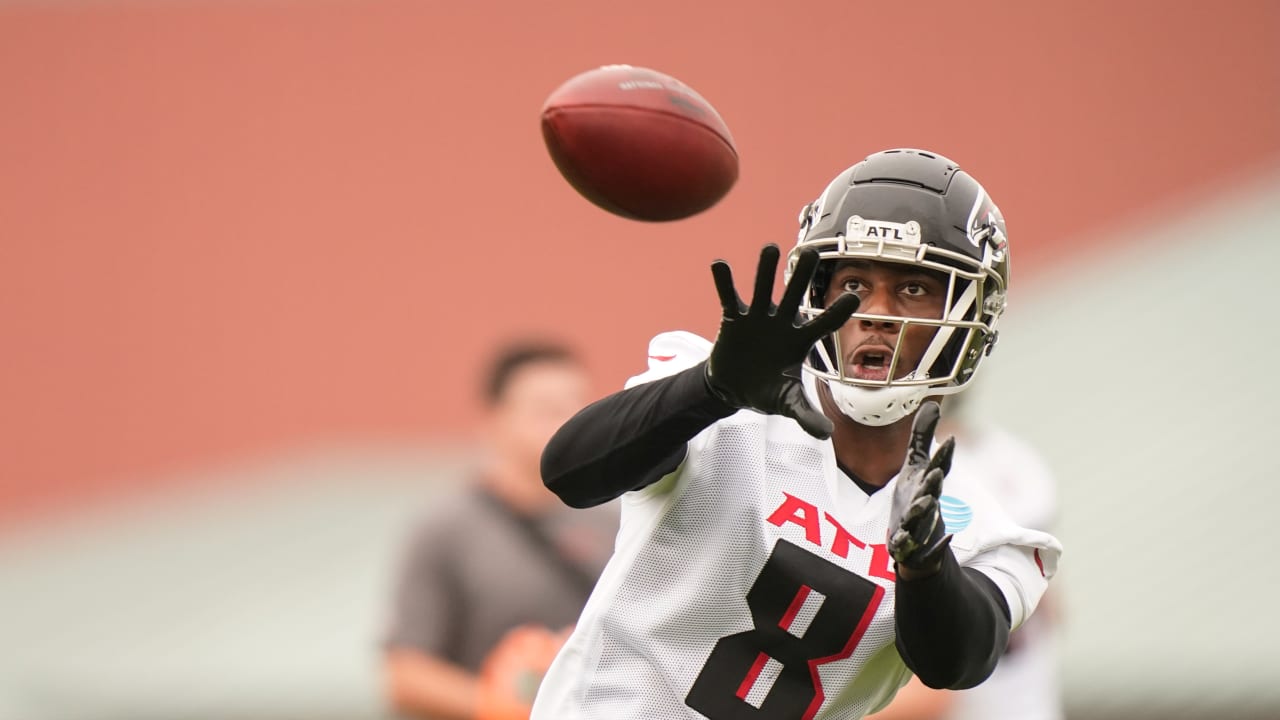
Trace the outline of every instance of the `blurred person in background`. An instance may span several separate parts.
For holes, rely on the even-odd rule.
[[[871,717],[875,720],[1062,720],[1063,714],[1056,653],[1056,593],[1051,586],[1034,615],[1010,635],[1008,646],[992,675],[978,687],[962,691],[942,691],[930,689],[914,678],[902,689],[889,707]],[[966,393],[948,396],[938,432],[956,436],[952,473],[966,473],[984,483],[1014,521],[1025,527],[1052,533],[1058,513],[1055,480],[1044,459],[1034,448],[1008,431],[975,418]],[[963,521],[963,515],[952,515],[955,521]]]
[[[391,622],[384,646],[384,667],[389,701],[400,714],[436,720],[515,720],[526,717],[543,673],[577,617],[609,556],[617,529],[617,506],[604,506],[588,514],[565,507],[542,485],[539,458],[550,435],[588,401],[589,376],[570,348],[543,342],[514,344],[496,354],[485,381],[487,455],[470,482],[438,498],[411,536],[396,588]]]

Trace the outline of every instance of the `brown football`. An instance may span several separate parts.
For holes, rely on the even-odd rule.
[[[580,194],[603,209],[626,218],[650,221],[667,221],[685,218],[710,208],[726,195],[738,178],[738,154],[728,128],[712,105],[690,87],[665,73],[627,65],[608,65],[576,75],[551,93],[541,111],[541,127],[548,151],[562,175]]]

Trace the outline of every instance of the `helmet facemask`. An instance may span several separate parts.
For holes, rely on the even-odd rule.
[[[849,320],[893,324],[897,327],[892,356],[883,361],[888,365],[884,380],[853,377],[845,363],[854,349],[841,347],[839,330],[817,342],[803,365],[804,386],[815,404],[819,382],[827,384],[831,398],[843,414],[862,424],[876,426],[889,425],[913,413],[926,397],[955,393],[965,388],[997,338],[995,324],[1004,308],[1005,296],[1004,277],[996,266],[1003,260],[995,243],[980,243],[985,249],[981,260],[921,241],[921,224],[915,221],[899,222],[872,220],[850,215],[844,233],[824,238],[804,239],[807,223],[801,229],[801,240],[788,256],[787,280],[802,249],[817,248],[821,264],[801,305],[799,321],[804,322],[823,312],[828,284],[840,262],[850,260],[901,264],[938,273],[946,285],[942,313],[932,318],[856,313]],[[903,373],[903,345],[909,329],[919,325],[937,328],[917,364]]]

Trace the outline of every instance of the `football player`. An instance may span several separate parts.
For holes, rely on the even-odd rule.
[[[648,371],[579,413],[556,433],[542,456],[543,481],[567,504],[583,508],[622,496],[622,519],[615,551],[569,639],[555,659],[534,702],[535,720],[686,718],[788,720],[861,717],[886,705],[913,673],[931,688],[969,688],[991,674],[1010,634],[1031,615],[1055,569],[1060,549],[1055,537],[1014,524],[978,483],[948,476],[953,442],[934,443],[939,397],[964,390],[995,343],[1008,282],[1008,248],[1003,217],[977,181],[937,153],[903,149],[876,153],[838,175],[801,214],[799,241],[789,255],[783,297],[773,304],[773,280],[781,252],[773,244],[762,249],[750,305],[740,301],[727,263],[711,265],[724,316],[714,343],[684,332],[663,333],[650,341]]]

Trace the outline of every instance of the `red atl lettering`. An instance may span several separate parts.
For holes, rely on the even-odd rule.
[[[887,544],[876,544],[871,546],[872,550],[872,555],[869,568],[869,574],[876,577],[887,579],[892,581],[896,580],[896,574],[890,567],[891,557],[887,550]]]
[[[768,518],[768,522],[780,527],[785,523],[790,522],[797,524],[804,529],[806,540],[815,545],[821,546],[821,541],[817,507],[788,493],[784,492],[785,500]]]
[[[848,559],[851,546],[861,549],[871,549],[868,572],[870,576],[891,580],[895,580],[895,574],[891,567],[891,559],[885,544],[874,544],[870,546],[845,529],[830,513],[822,512],[822,516],[833,528],[835,533],[829,551],[841,558]],[[766,520],[778,527],[788,523],[793,523],[804,529],[806,541],[816,546],[823,547],[819,517],[819,509],[814,505],[793,495],[783,492],[784,500]]]
[[[866,544],[850,533],[829,513],[823,513],[826,520],[832,524],[836,531],[836,536],[832,544],[831,551],[835,554],[842,558],[847,558],[849,551],[849,545],[852,544],[860,549],[865,549]]]

